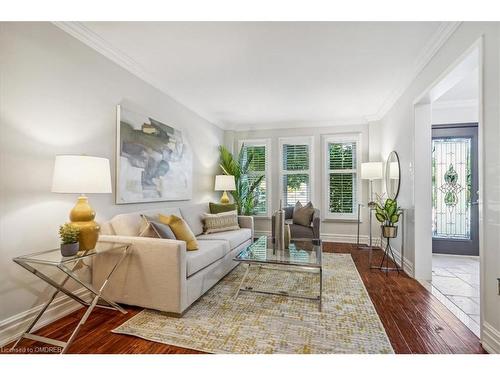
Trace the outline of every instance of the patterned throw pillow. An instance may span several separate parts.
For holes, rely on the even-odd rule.
[[[210,213],[212,214],[216,214],[237,210],[237,206],[235,203],[229,204],[223,204],[209,202]]]
[[[204,226],[205,234],[215,233],[219,232],[236,230],[239,229],[237,211],[231,211],[217,214],[204,214]]]
[[[164,215],[160,214],[159,217],[160,222],[169,226],[177,239],[186,242],[186,248],[188,251],[197,250],[199,247],[197,240],[192,231],[184,220],[175,215]]]
[[[311,202],[309,202],[304,206],[302,205],[300,201],[297,201],[293,211],[293,223],[296,224],[304,226],[310,226],[314,212],[314,208]]]

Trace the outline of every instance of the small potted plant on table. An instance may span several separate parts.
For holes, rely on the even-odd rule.
[[[75,226],[70,223],[65,224],[60,226],[59,230],[60,240],[61,238],[61,243],[60,250],[61,248],[61,253],[64,257],[75,256],[79,250],[79,228]]]

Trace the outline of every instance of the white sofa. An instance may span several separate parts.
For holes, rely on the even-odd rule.
[[[203,234],[202,214],[210,212],[208,203],[204,203],[177,208],[158,209],[117,215],[109,221],[101,225],[100,241],[107,241],[131,243],[132,247],[129,255],[115,272],[105,290],[104,295],[119,303],[144,307],[179,315],[237,265],[232,258],[252,242],[254,233],[253,218],[249,216],[239,216],[239,230],[216,233],[207,235]],[[144,222],[140,214],[154,215],[159,213],[176,215],[184,219],[197,237],[199,249],[195,251],[186,251],[185,241],[142,237],[138,237]],[[119,252],[108,251],[95,258],[92,269],[92,282],[96,287],[102,284],[106,275],[119,256]]]

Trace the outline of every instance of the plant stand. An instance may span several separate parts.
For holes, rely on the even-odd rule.
[[[386,272],[386,274],[390,271],[397,271],[399,276],[400,270],[400,268],[397,263],[394,255],[393,250],[390,244],[390,238],[386,238],[387,242],[387,244],[385,248],[383,257],[379,267],[375,267],[381,270]],[[389,259],[391,259],[395,265],[395,267],[389,267]],[[384,261],[386,261],[386,265],[384,268]]]

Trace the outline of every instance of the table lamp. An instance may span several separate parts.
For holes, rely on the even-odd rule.
[[[80,194],[75,206],[70,212],[69,216],[71,223],[80,229],[79,242],[80,246],[80,250],[89,250],[95,248],[96,243],[98,238],[99,226],[94,220],[95,216],[95,212],[88,203],[88,198],[83,194],[106,193],[112,193],[109,159],[104,158],[80,155],[57,155],[55,161],[52,187],[51,191],[55,193],[63,193]]]
[[[234,191],[236,190],[235,185],[235,181],[234,176],[230,175],[216,175],[215,182],[215,191],[223,191],[223,194],[220,201],[222,204],[226,204],[230,203],[229,196],[228,198],[227,191]]]
[[[369,207],[373,208],[375,205],[373,194],[373,181],[376,180],[382,179],[383,175],[383,166],[382,162],[367,162],[361,164],[361,178],[369,180],[370,184],[370,201],[368,204]]]

